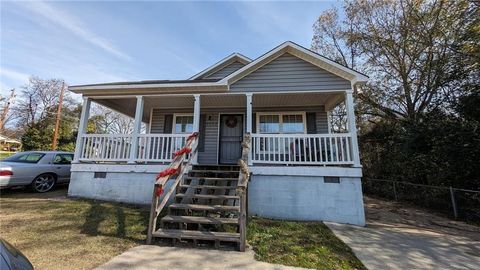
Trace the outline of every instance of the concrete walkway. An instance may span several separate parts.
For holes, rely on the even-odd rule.
[[[367,227],[362,227],[326,222],[325,223],[341,240],[351,247],[355,254],[369,270],[384,269],[480,269],[480,228],[446,218],[438,216],[421,209],[410,207],[397,203],[377,200],[370,198],[365,198],[365,206],[367,221]]]
[[[107,270],[136,269],[134,270],[167,269],[171,270],[180,269],[258,269],[272,270],[301,269],[299,268],[261,262],[254,260],[254,252],[250,250],[245,252],[226,251],[186,248],[164,247],[149,245],[143,245],[132,248],[126,252],[114,258],[105,264],[97,268],[97,270]]]

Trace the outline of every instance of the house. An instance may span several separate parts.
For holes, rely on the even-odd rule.
[[[361,225],[365,224],[361,182],[362,171],[359,156],[352,94],[355,88],[365,83],[368,77],[292,42],[285,42],[253,60],[238,53],[232,54],[188,79],[124,82],[70,86],[69,90],[83,96],[83,105],[68,196],[74,196],[140,204],[151,204],[156,174],[172,163],[173,153],[182,148],[191,132],[199,132],[196,153],[192,163],[202,170],[225,168],[236,169],[235,165],[242,154],[242,141],[246,133],[251,134],[251,144],[248,154],[248,164],[251,174],[248,190],[248,214],[266,217],[297,220],[322,220]],[[96,102],[135,119],[133,134],[86,134],[87,121],[91,102]],[[329,114],[340,102],[345,102],[348,119],[348,133],[333,133],[329,121]],[[147,129],[142,134],[141,123],[146,123]]]
[[[21,142],[18,140],[10,138],[4,135],[0,134],[0,151],[18,151],[21,147]]]

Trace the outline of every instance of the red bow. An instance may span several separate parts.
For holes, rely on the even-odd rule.
[[[162,187],[158,186],[155,188],[155,193],[157,197],[159,197],[163,194],[163,190],[164,191]]]

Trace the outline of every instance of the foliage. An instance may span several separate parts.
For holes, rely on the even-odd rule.
[[[468,1],[391,1],[377,0],[371,1],[347,0],[344,4],[345,19],[340,20],[339,13],[335,8],[322,13],[314,27],[315,34],[312,43],[312,48],[350,67],[362,70],[370,76],[369,82],[358,95],[362,102],[363,112],[380,117],[416,119],[418,115],[432,111],[441,106],[458,90],[459,82],[463,81],[470,71],[462,64],[463,54],[458,54],[458,46],[465,28],[465,16],[468,6]],[[457,57],[457,61],[451,60]]]
[[[480,15],[478,4],[464,0],[454,1],[438,0],[434,1],[418,0],[395,1],[375,0],[370,1],[346,0],[341,11],[333,9],[323,12],[315,23],[312,48],[338,62],[366,73],[370,78],[369,82],[356,92],[361,155],[365,176],[370,177],[408,181],[418,183],[476,189],[480,188],[480,168],[478,164],[480,153],[479,117],[480,113],[480,47]]]
[[[26,127],[25,133],[21,137],[23,146],[23,150],[27,151],[32,150],[50,150],[52,145],[52,140],[55,127],[55,117],[44,117]],[[59,131],[57,150],[73,152],[75,148],[76,136],[77,135],[78,119],[81,108],[79,106],[72,108],[64,107],[62,110],[62,116]]]
[[[356,258],[351,249],[334,235],[327,226],[320,222],[302,222],[270,220],[261,218],[250,218],[247,230],[248,243],[253,246],[257,260],[280,264],[307,268],[320,269],[366,269],[360,261]]]

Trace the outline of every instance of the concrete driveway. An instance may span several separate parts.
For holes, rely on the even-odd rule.
[[[114,258],[105,264],[97,268],[97,270],[119,270],[123,269],[136,270],[165,269],[174,270],[193,269],[197,270],[206,269],[253,269],[277,270],[298,269],[303,269],[256,261],[254,258],[254,253],[251,249],[245,252],[212,250],[189,248],[163,247],[152,245],[143,245],[135,247],[120,255]]]
[[[332,223],[325,223],[340,239],[350,246],[356,255],[369,270],[382,269],[480,269],[480,228],[463,223],[449,220],[419,209],[408,207],[392,202],[387,202],[366,198],[365,200],[367,223],[367,227],[362,227]]]

